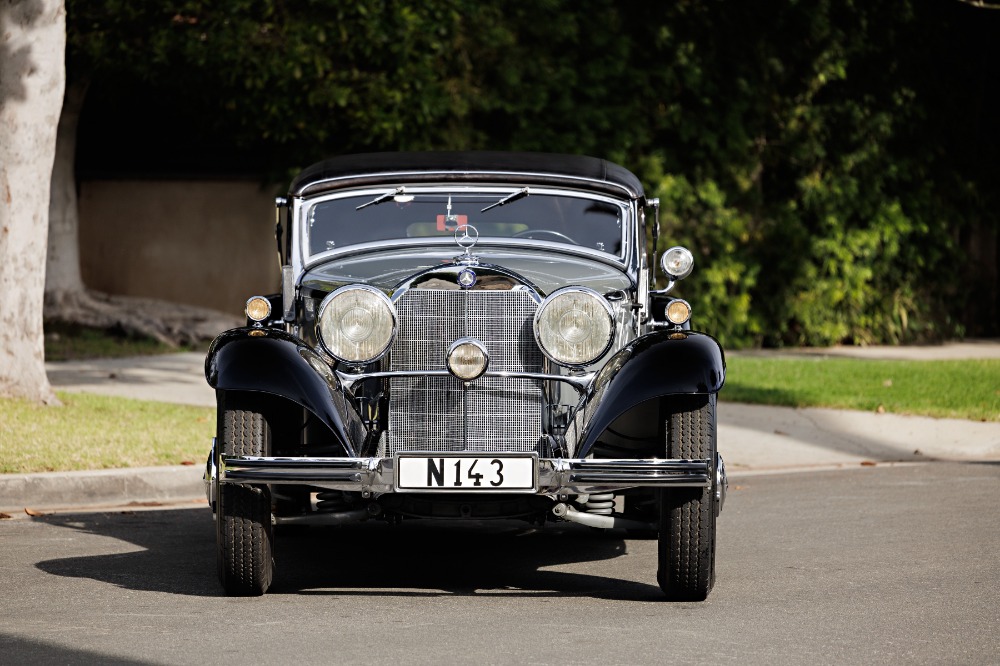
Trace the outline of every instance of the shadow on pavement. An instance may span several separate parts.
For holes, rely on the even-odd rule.
[[[126,510],[113,513],[58,513],[32,518],[37,522],[120,541],[101,549],[108,551],[124,551],[130,543],[141,550],[46,560],[35,564],[40,570],[55,575],[97,580],[126,589],[200,596],[218,596],[221,592],[216,581],[214,524],[207,508],[143,511]]]
[[[602,532],[575,525],[548,526],[540,530],[517,522],[475,525],[446,525],[422,520],[399,526],[363,525],[338,529],[315,528],[288,536],[279,542],[279,575],[271,591],[276,594],[309,594],[411,596],[464,595],[487,596],[577,596],[634,600],[662,600],[662,595],[657,585],[614,578],[620,568],[608,561],[627,555],[627,546],[621,532]],[[563,564],[604,563],[587,568],[588,572],[558,570]],[[655,583],[655,561],[649,562],[650,583]]]
[[[518,522],[446,525],[415,521],[398,526],[370,523],[338,528],[312,527],[279,528],[276,538],[277,574],[268,595],[304,594],[410,596],[484,595],[523,596],[571,596],[631,600],[662,600],[662,595],[655,583],[655,542],[642,545],[648,559],[648,583],[617,579],[621,569],[609,561],[628,554],[623,533],[594,531],[574,524],[535,529]],[[222,596],[217,578],[214,524],[206,508],[168,510],[54,514],[33,518],[45,524],[118,540],[106,550],[122,551],[125,543],[142,549],[41,561],[36,568],[53,575],[93,579],[126,589],[198,596]],[[576,565],[573,571],[557,570],[564,565]]]
[[[97,664],[107,666],[139,666],[156,663],[117,657],[81,649],[71,648],[8,634],[0,634],[0,655],[16,656],[16,663],[23,666],[34,664]]]

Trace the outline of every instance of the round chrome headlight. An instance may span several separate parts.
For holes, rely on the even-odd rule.
[[[540,306],[535,315],[534,328],[536,338],[543,352],[556,363],[568,366],[582,366],[590,364],[604,355],[611,346],[614,327],[613,311],[609,303],[594,290],[583,287],[567,287],[552,293]]]
[[[665,274],[672,280],[680,280],[686,278],[692,271],[694,262],[692,253],[686,248],[680,246],[676,246],[667,250],[663,255],[661,261],[661,266]]]
[[[325,298],[319,309],[317,331],[320,344],[336,359],[350,363],[366,363],[377,359],[387,351],[395,335],[396,325],[395,310],[390,300],[383,292],[366,285],[352,285],[338,289]]]
[[[447,355],[447,367],[452,374],[459,379],[466,381],[474,380],[480,376],[487,370],[489,363],[489,356],[484,346],[479,342],[471,338],[461,338],[452,344]]]

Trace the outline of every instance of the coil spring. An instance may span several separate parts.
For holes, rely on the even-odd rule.
[[[341,491],[326,491],[317,494],[316,499],[317,499],[316,508],[317,512],[331,512],[329,513],[343,512],[351,509],[351,505],[345,493]]]
[[[614,511],[615,498],[614,493],[606,493],[604,494],[591,494],[584,508],[587,513],[599,515],[611,515]]]

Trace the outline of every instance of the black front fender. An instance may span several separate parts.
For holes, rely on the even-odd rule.
[[[578,406],[574,423],[579,433],[576,450],[576,457],[585,457],[606,429],[621,416],[650,400],[673,394],[713,394],[721,390],[725,380],[725,362],[723,350],[715,339],[706,334],[686,331],[662,331],[645,335],[635,340],[613,356],[598,374]]]
[[[363,445],[367,432],[353,404],[347,397],[341,384],[323,359],[299,339],[281,330],[265,328],[240,328],[227,331],[213,341],[207,354],[205,369],[207,382],[218,391],[246,391],[276,395],[296,403],[308,410],[327,426],[344,447],[347,456],[355,456]]]

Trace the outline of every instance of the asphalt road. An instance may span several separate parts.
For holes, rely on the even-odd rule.
[[[707,603],[664,603],[655,584],[655,542],[573,526],[535,531],[511,524],[478,529],[359,526],[337,530],[308,529],[279,541],[279,573],[271,594],[257,599],[222,598],[215,578],[213,522],[205,506],[103,513],[61,513],[0,521],[0,663],[291,663],[435,664],[440,663],[551,664],[719,663],[782,664],[918,663],[993,664],[1000,662],[1000,464],[924,463],[739,478],[734,482],[719,525],[718,582]]]

